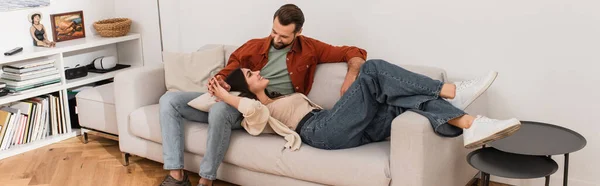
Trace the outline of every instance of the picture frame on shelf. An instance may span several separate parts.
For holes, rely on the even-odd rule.
[[[52,30],[53,37],[55,42],[59,42],[64,41],[75,39],[84,38],[86,37],[85,31],[85,27],[83,11],[73,11],[75,12],[70,12],[55,14],[50,15]]]

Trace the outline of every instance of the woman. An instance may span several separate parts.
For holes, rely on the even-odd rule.
[[[373,142],[383,141],[390,136],[392,120],[405,111],[413,111],[428,118],[435,132],[441,136],[454,137],[464,132],[464,144],[466,148],[474,148],[510,135],[521,127],[518,119],[496,120],[481,116],[472,116],[462,111],[488,88],[497,76],[495,71],[482,78],[449,84],[412,72],[382,60],[369,60],[361,68],[359,76],[332,109],[325,111],[302,94],[293,94],[286,96],[274,96],[265,90],[270,80],[262,78],[257,71],[253,72],[247,69],[239,69],[231,73],[226,81],[231,86],[231,90],[241,92],[240,97],[232,95],[216,83],[211,81],[211,91],[215,96],[236,108],[245,116],[242,125],[251,135],[274,132],[284,137],[289,142],[284,146],[296,151],[302,142],[313,147],[323,149],[342,149],[355,147]]]
[[[41,18],[41,14],[39,13],[35,13],[29,16],[29,20],[32,24],[31,28],[30,29],[30,34],[32,37],[34,46],[55,47],[55,42],[49,41],[44,27],[40,22]]]

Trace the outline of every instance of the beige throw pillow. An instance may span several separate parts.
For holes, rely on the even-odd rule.
[[[202,92],[207,92],[207,88],[206,86],[209,80],[224,67],[224,53],[223,46],[221,45],[216,47],[191,53],[163,52],[165,75],[165,83],[168,91]]]

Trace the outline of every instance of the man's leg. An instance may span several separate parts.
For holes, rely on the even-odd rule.
[[[205,154],[200,165],[199,175],[204,179],[215,180],[218,167],[219,167],[228,149],[232,130],[241,129],[242,114],[235,108],[224,102],[216,102],[211,108],[209,112],[208,121],[209,125],[208,130],[208,137],[206,153]]]
[[[162,145],[163,149],[164,169],[167,170],[171,170],[170,176],[180,181],[184,178],[182,170],[184,166],[183,162],[184,144],[184,132],[183,119],[186,119],[199,122],[208,122],[208,113],[197,110],[187,105],[188,102],[202,94],[203,93],[191,92],[167,92],[160,98],[159,102],[160,108],[159,117],[161,128],[161,133],[163,141]],[[168,176],[164,181],[168,181]]]

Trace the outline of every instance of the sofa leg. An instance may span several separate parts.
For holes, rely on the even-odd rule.
[[[128,166],[129,164],[129,159],[131,155],[128,153],[122,153],[122,162],[123,166]]]
[[[83,142],[85,144],[89,143],[88,142],[88,136],[87,132],[84,132],[83,135],[83,139],[84,137]]]

